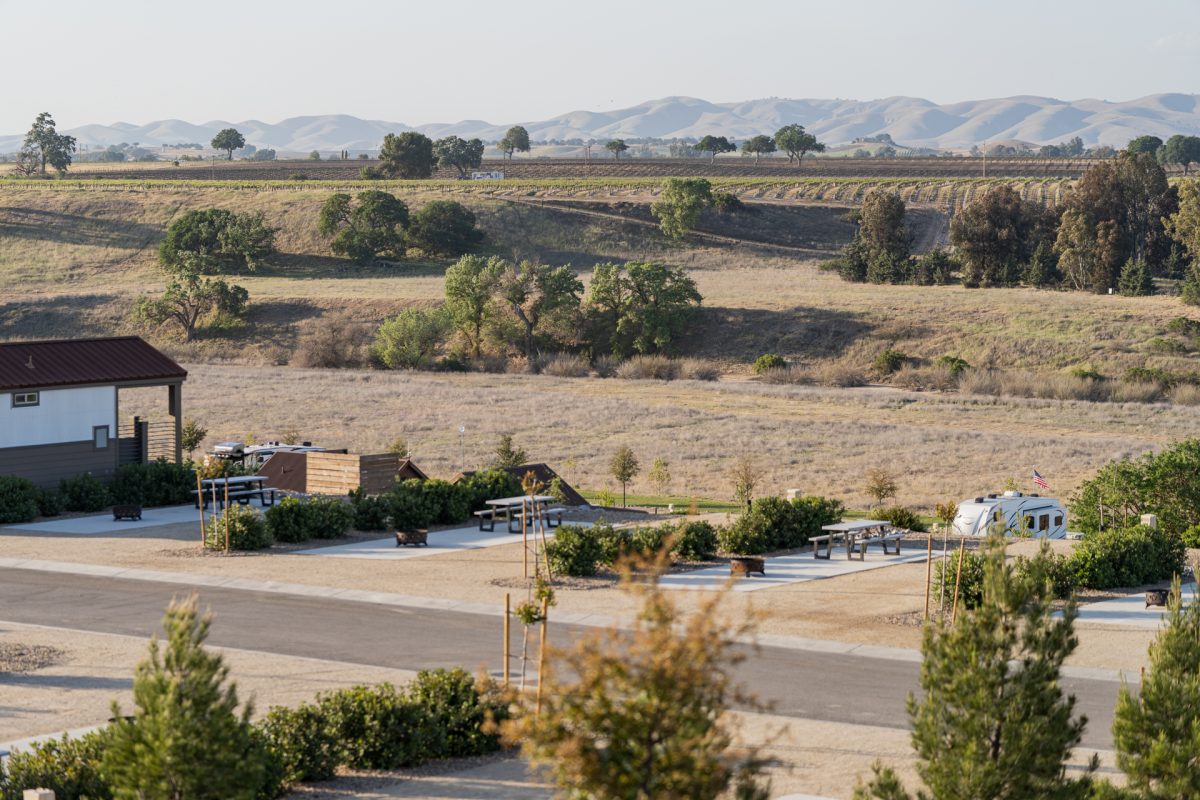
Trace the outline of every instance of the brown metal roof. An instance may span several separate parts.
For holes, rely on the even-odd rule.
[[[0,343],[0,392],[31,388],[80,385],[111,384],[157,380],[170,381],[186,379],[187,372],[178,364],[140,338],[131,336],[107,338]]]

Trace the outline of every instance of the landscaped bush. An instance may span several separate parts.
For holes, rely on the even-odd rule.
[[[75,512],[91,512],[98,511],[110,504],[108,488],[88,472],[75,477],[62,480],[60,484],[60,494],[63,498],[65,510]]]
[[[964,552],[961,569],[961,576],[957,582],[959,603],[964,607],[970,609],[975,608],[981,603],[983,594],[983,568],[986,558],[982,553]],[[951,553],[947,558],[945,573],[945,587],[942,583],[943,573],[941,568],[934,569],[934,576],[931,591],[931,597],[938,598],[945,596],[946,608],[951,608],[953,601],[959,562],[957,554]]]
[[[787,361],[780,355],[771,353],[759,356],[755,361],[753,366],[753,370],[756,375],[761,375],[771,370],[782,369],[787,367]]]
[[[39,514],[39,492],[32,482],[24,478],[10,475],[0,475],[0,524],[31,522]]]
[[[1174,575],[1181,573],[1185,565],[1184,545],[1179,537],[1142,526],[1121,530],[1109,530],[1086,534],[1076,547],[1070,561],[1077,586],[1095,589],[1137,586],[1169,579]]]
[[[321,781],[334,777],[342,756],[340,746],[323,707],[309,704],[303,704],[297,708],[273,707],[258,726],[265,738],[269,749],[280,763],[282,784],[289,785],[309,781]]]
[[[64,499],[55,491],[42,488],[36,489],[36,500],[39,515],[45,517],[52,517],[59,516],[64,509]]]
[[[471,511],[484,509],[488,500],[522,495],[523,491],[520,479],[516,476],[503,470],[491,469],[476,472],[458,481],[457,485],[469,491]]]
[[[635,554],[645,557],[650,557],[663,550],[672,531],[672,527],[666,524],[661,526],[638,527],[629,532],[626,548],[626,554]]]
[[[553,541],[547,543],[546,551],[553,573],[577,577],[589,577],[596,574],[597,566],[604,558],[605,552],[600,540],[593,530],[571,525],[564,525],[559,527]]]
[[[434,522],[441,510],[436,498],[431,494],[425,492],[419,480],[409,479],[397,484],[388,495],[393,523],[398,530],[416,530],[426,528]]]
[[[185,504],[194,499],[192,492],[196,489],[196,474],[190,467],[160,460],[149,463],[124,465],[118,468],[109,489],[111,503],[136,504],[146,507]]]
[[[927,526],[914,511],[906,507],[898,505],[879,509],[871,512],[873,518],[888,521],[893,527],[919,532],[927,532]]]
[[[356,769],[395,769],[415,765],[432,756],[429,745],[433,733],[429,728],[426,715],[417,703],[400,693],[389,682],[374,686],[356,686],[320,696],[318,702],[320,710],[329,721],[330,729],[339,745],[341,763]]]
[[[64,737],[35,743],[26,750],[15,752],[8,757],[5,770],[0,770],[0,799],[5,800],[21,800],[24,790],[41,788],[53,790],[57,799],[72,800],[83,798],[90,800],[111,800],[112,794],[107,784],[100,776],[99,763],[106,741],[103,732],[92,732],[77,738]]]
[[[360,531],[375,531],[386,530],[388,526],[390,508],[386,497],[368,496],[360,488],[350,493],[351,506],[353,513],[353,527]]]
[[[689,561],[706,561],[712,559],[716,552],[718,545],[716,529],[709,523],[702,521],[683,522],[675,528],[673,533],[674,539],[673,550],[679,557]]]
[[[428,758],[457,758],[481,755],[498,750],[500,745],[498,734],[484,731],[489,722],[500,723],[507,715],[507,705],[487,691],[482,691],[470,674],[460,668],[450,669],[422,670],[407,688],[409,697],[428,717],[426,726],[437,734],[437,741],[432,743]]]
[[[813,496],[806,496],[789,501],[779,497],[762,497],[754,501],[749,512],[741,517],[735,525],[741,524],[747,530],[758,528],[766,538],[766,550],[794,549],[804,546],[811,537],[818,535],[823,526],[837,522],[845,509],[839,501]]]
[[[595,538],[599,545],[600,553],[599,562],[611,566],[624,555],[629,532],[625,529],[618,529],[603,521],[597,521],[589,531]]]
[[[721,528],[717,534],[721,551],[729,555],[758,555],[770,550],[771,538],[761,516],[748,513],[738,518],[732,525]]]
[[[316,539],[340,538],[345,535],[356,517],[352,507],[336,498],[324,497],[312,497],[305,499],[287,497],[266,510],[265,519],[270,533],[275,541],[293,543]]]
[[[273,537],[262,514],[250,507],[232,502],[225,510],[205,527],[206,545],[211,548],[224,549],[226,542],[226,524],[228,520],[228,542],[230,550],[245,551],[264,549],[273,543]]]
[[[432,523],[443,524],[451,524],[465,521],[471,516],[474,493],[471,489],[439,479],[430,479],[419,483],[429,506],[433,511]]]

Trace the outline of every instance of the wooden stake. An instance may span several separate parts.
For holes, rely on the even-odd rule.
[[[927,536],[927,568],[925,594],[924,620],[928,621],[930,613],[931,569],[932,571],[932,533]]]
[[[534,502],[535,528],[535,548],[536,546],[536,532],[540,531],[542,546],[542,553],[548,581],[553,579],[548,554],[546,535],[546,520],[538,503]]]
[[[225,552],[228,553],[230,544],[230,528],[229,489],[228,476],[226,474],[224,488],[224,505],[225,539]]]
[[[952,626],[956,622],[960,582],[965,548],[965,539],[960,539],[960,546],[953,599],[952,620]]]
[[[521,516],[521,526],[523,543],[524,578],[528,579],[529,575],[528,570],[528,549],[527,526],[526,501],[522,497]]]
[[[540,628],[537,684],[536,693],[535,712],[540,714],[543,679],[543,673],[545,661],[548,617],[548,598],[544,598],[542,604],[542,618]]]
[[[212,509],[214,516],[212,523],[212,528],[214,532],[214,542],[213,549],[220,547],[220,534],[217,528],[217,515],[218,502],[217,485],[214,478],[211,488],[211,497]]]
[[[201,542],[203,548],[206,543],[206,536],[205,519],[203,490],[200,472],[197,470],[196,474],[197,486],[197,505],[199,512],[200,520]]]
[[[511,618],[510,603],[510,593],[506,592],[504,602],[503,639],[503,655],[502,668],[503,684],[506,689],[509,685],[510,637],[510,622]]]

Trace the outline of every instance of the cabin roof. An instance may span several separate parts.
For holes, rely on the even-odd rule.
[[[160,382],[173,383],[187,378],[187,371],[174,361],[138,336],[85,339],[0,342],[0,392],[28,389],[90,385],[113,385]]]

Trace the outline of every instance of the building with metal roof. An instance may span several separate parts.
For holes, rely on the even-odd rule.
[[[188,374],[179,364],[140,338],[131,336],[90,339],[0,342],[0,474],[24,476],[40,486],[56,487],[61,479],[88,473],[107,481],[119,466],[128,463],[142,463],[157,456],[181,462],[182,408],[182,385]],[[121,425],[120,390],[156,386],[167,388],[167,411],[172,420],[154,423],[134,418],[131,424]]]

